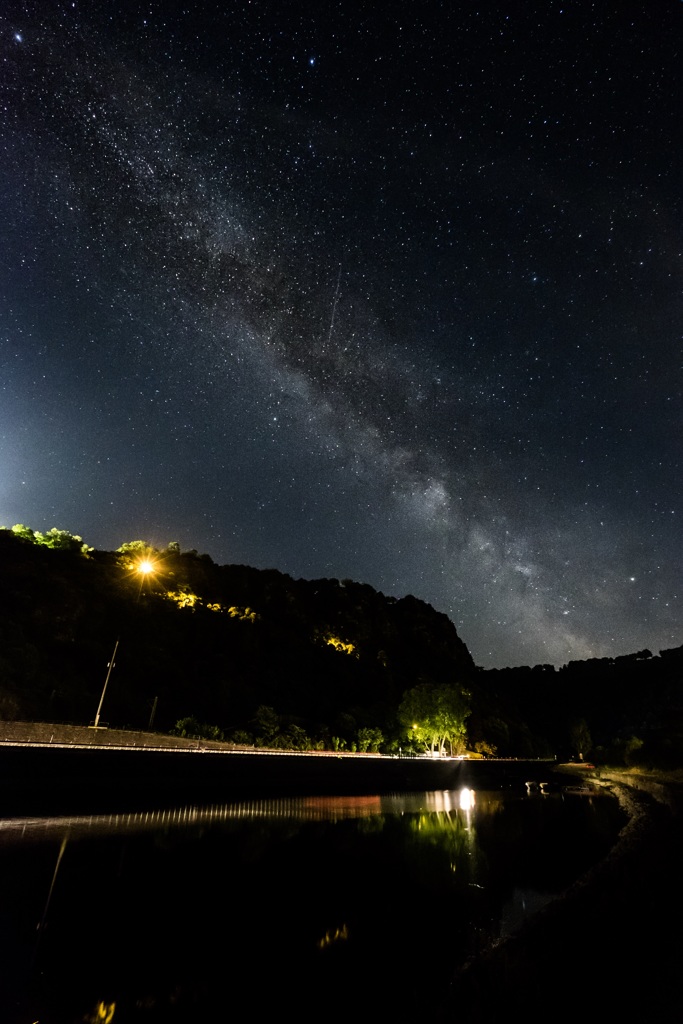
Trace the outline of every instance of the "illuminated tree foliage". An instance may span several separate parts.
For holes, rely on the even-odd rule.
[[[16,536],[31,543],[59,550],[77,551],[85,555],[94,549],[83,542],[82,537],[72,534],[68,531],[54,527],[44,533],[32,529],[22,524],[15,524],[10,531]]]
[[[144,540],[139,539],[123,543],[117,550],[118,553],[134,555],[134,556],[145,557],[151,553],[158,554],[158,551]]]
[[[374,753],[379,752],[380,748],[384,741],[384,737],[381,731],[377,728],[363,727],[358,730],[358,736],[357,747],[358,751],[363,753],[367,752]]]
[[[355,652],[355,645],[352,643],[345,642],[339,638],[331,635],[324,637],[324,642],[339,652],[347,654],[353,654],[357,657],[357,652]]]
[[[447,749],[451,755],[463,752],[465,748],[466,720],[470,713],[469,693],[458,685],[438,685],[423,683],[405,692],[398,710],[399,720],[410,738],[424,745],[425,749],[433,753],[445,754]]]

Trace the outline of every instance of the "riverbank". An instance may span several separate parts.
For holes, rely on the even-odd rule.
[[[558,770],[615,793],[629,818],[609,856],[530,921],[522,930],[459,970],[437,1018],[442,1022],[486,1022],[519,1017],[527,1024],[549,1020],[574,1022],[579,1020],[656,1018],[659,1023],[680,1021],[680,968],[683,946],[680,927],[683,898],[680,866],[683,861],[683,772],[665,774],[630,770],[562,766]]]

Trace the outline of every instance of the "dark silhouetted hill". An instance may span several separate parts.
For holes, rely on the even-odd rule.
[[[680,764],[683,750],[683,647],[652,653],[646,650],[622,657],[573,661],[557,670],[551,664],[494,670],[477,669],[466,646],[448,617],[411,595],[397,600],[352,580],[297,580],[276,570],[215,564],[209,556],[180,550],[177,544],[150,553],[155,569],[144,579],[134,568],[145,547],[140,541],[119,552],[92,551],[64,530],[41,534],[0,528],[0,719],[84,723],[94,720],[114,645],[119,643],[101,718],[119,728],[169,730],[181,727],[181,734],[280,745],[354,749],[357,743],[381,743],[383,751],[406,749],[408,742],[398,723],[397,709],[405,692],[421,683],[464,686],[470,693],[472,711],[467,723],[469,748],[504,756],[600,759],[615,764],[651,763],[668,767]]]

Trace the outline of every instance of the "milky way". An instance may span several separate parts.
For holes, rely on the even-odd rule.
[[[105,550],[139,536],[161,547],[173,539],[224,562],[276,568],[296,577],[354,578],[396,597],[410,592],[449,614],[480,666],[551,663],[681,644],[681,233],[680,60],[683,7],[549,3],[513,16],[507,5],[374,4],[197,3],[190,12],[173,3],[8,3],[0,16],[2,147],[0,294],[0,523],[67,528]]]

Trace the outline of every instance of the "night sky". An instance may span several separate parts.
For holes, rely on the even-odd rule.
[[[682,375],[683,7],[682,2],[444,2],[391,0],[76,2],[3,0],[0,27],[0,524],[69,529],[100,550],[140,537],[162,548],[172,540],[224,562],[279,569],[297,578],[352,578],[398,598],[410,593],[449,615],[479,666],[502,667],[660,650],[683,643]]]

